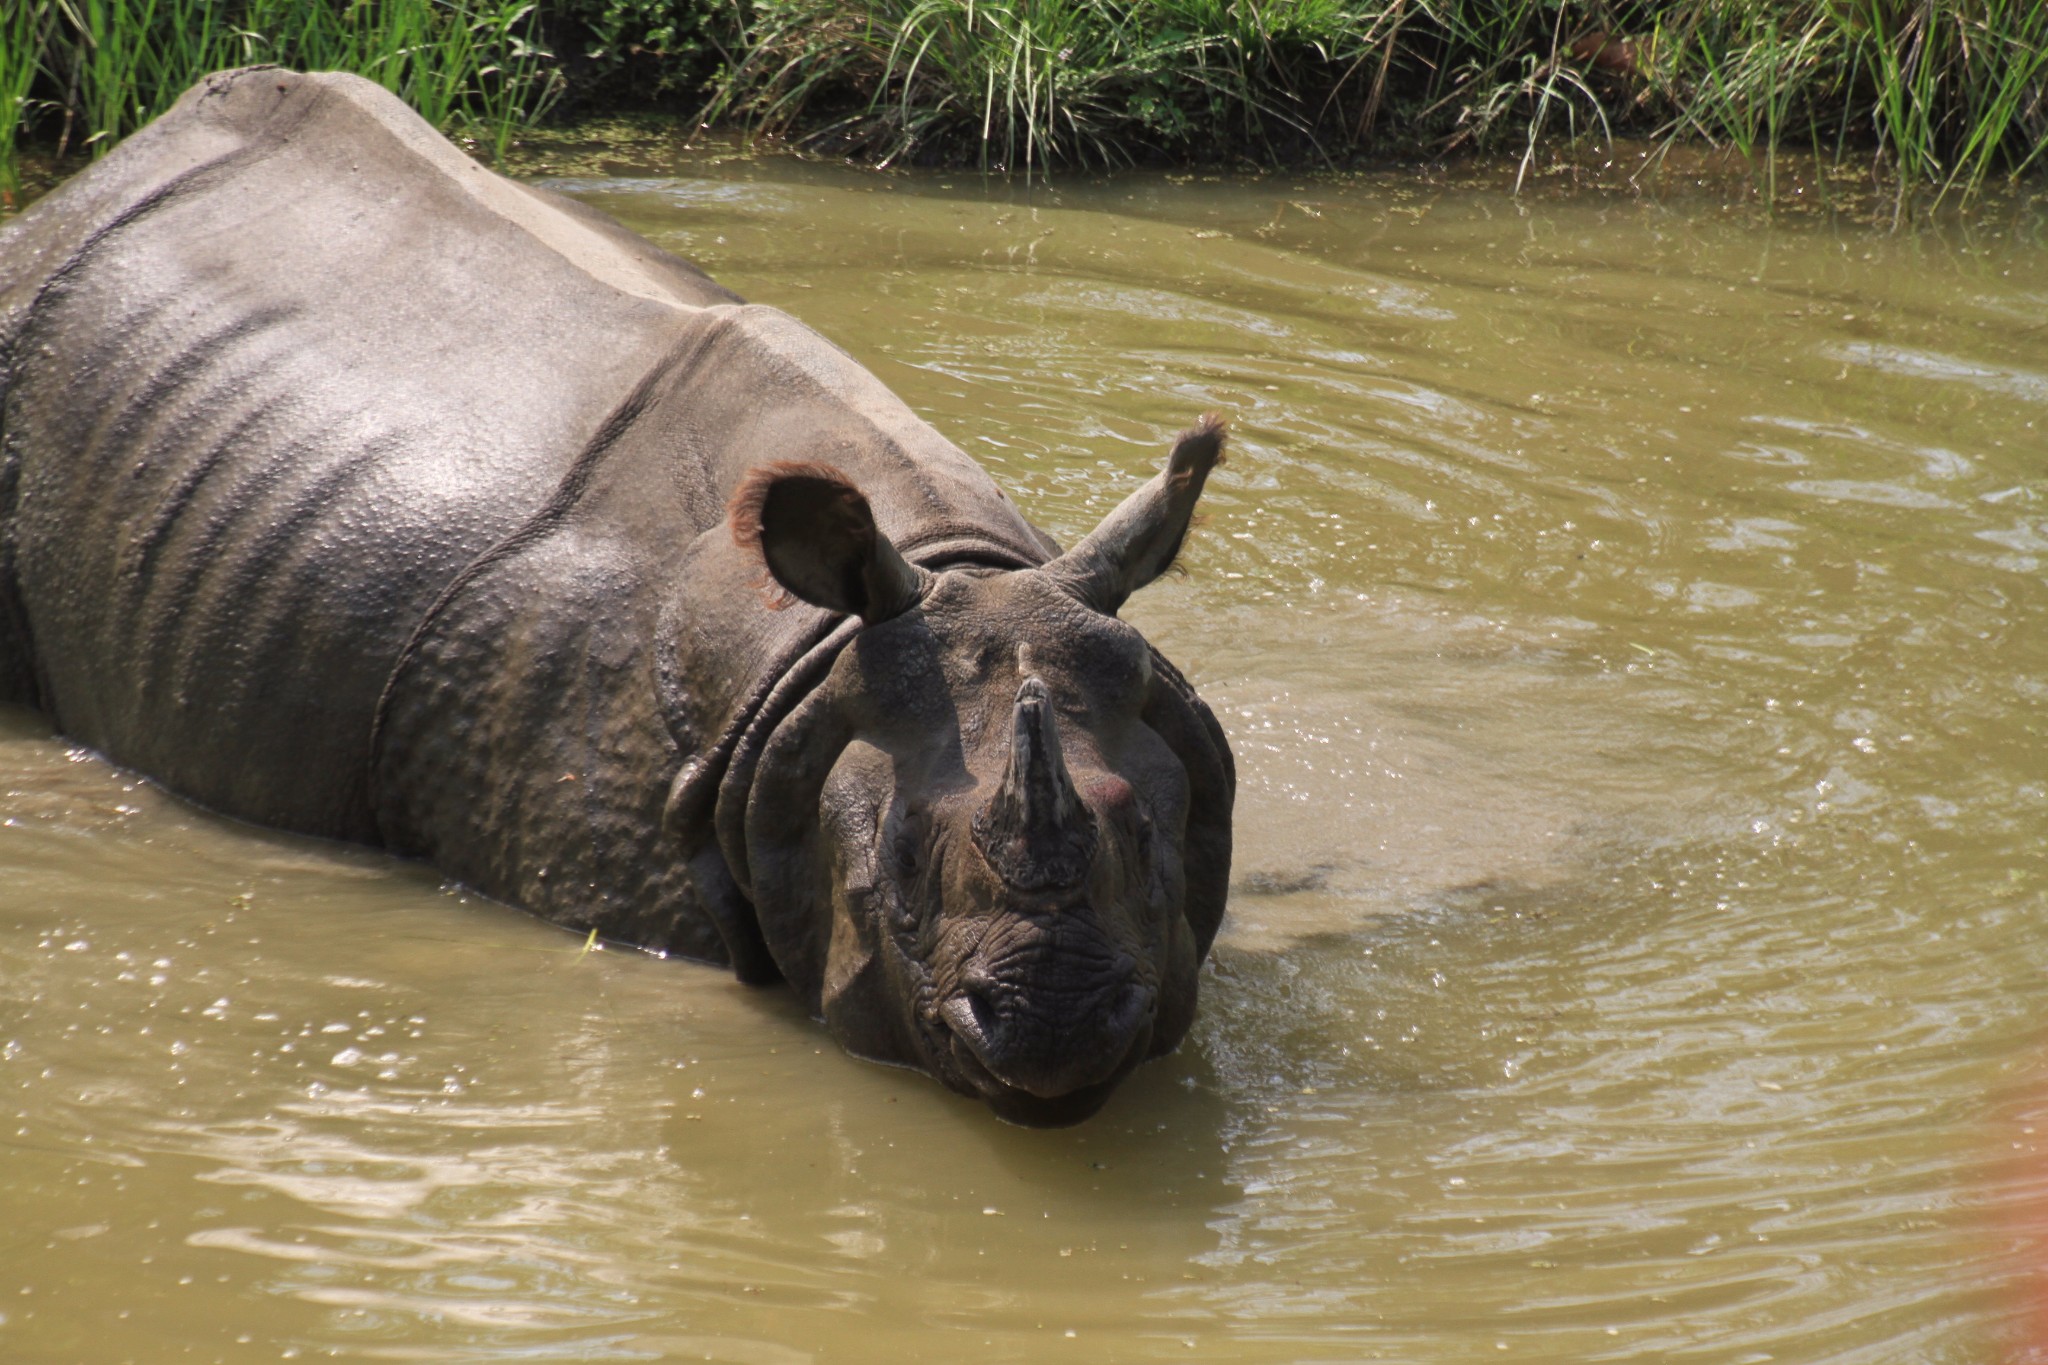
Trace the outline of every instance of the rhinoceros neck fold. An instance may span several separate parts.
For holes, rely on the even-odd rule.
[[[719,844],[739,886],[752,897],[745,833],[746,808],[759,762],[777,728],[818,687],[861,625],[858,620],[799,606],[784,613],[809,617],[809,628],[789,635],[753,687],[726,712],[717,738],[705,752],[712,762],[692,780],[711,784],[716,794],[715,810],[708,812]],[[950,530],[926,544],[903,547],[907,560],[933,573],[960,567],[1023,569],[1037,564],[1003,542]],[[678,792],[670,804],[673,812],[701,805],[694,793]],[[687,720],[682,724],[689,733],[700,733],[700,724]]]
[[[811,692],[860,623],[805,605],[773,610],[758,557],[736,545],[723,519],[726,497],[753,458],[821,451],[854,482],[884,490],[878,510],[906,558],[922,567],[1028,568],[1051,550],[971,462],[931,457],[945,442],[916,419],[867,393],[841,353],[771,310],[714,306],[689,315],[667,350],[598,428],[545,503],[457,574],[414,632],[385,688],[370,757],[379,828],[393,848],[429,857],[468,883],[574,927],[664,951],[728,961],[747,979],[768,979],[777,971],[755,925],[740,821],[760,755],[777,725]],[[758,412],[764,383],[777,390],[772,412]]]

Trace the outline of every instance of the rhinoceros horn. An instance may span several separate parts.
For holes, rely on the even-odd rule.
[[[1222,417],[1209,413],[1178,438],[1164,470],[1110,513],[1098,527],[1066,553],[1041,568],[1076,599],[1102,613],[1114,615],[1129,596],[1169,568],[1179,552],[1208,473],[1222,461],[1227,434]]]
[[[992,869],[1011,887],[1025,892],[1071,888],[1083,880],[1095,850],[1096,836],[1093,819],[1074,786],[1063,759],[1047,686],[1039,676],[1026,675],[1016,695],[1008,763],[1000,786],[972,819],[974,843]],[[1028,653],[1019,660],[1028,666]]]

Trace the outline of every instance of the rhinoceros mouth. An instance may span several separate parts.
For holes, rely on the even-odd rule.
[[[1007,1090],[1001,1095],[983,1096],[997,1118],[1019,1126],[1037,1128],[1067,1127],[1083,1122],[1099,1111],[1142,1056],[1142,1052],[1134,1049],[1127,1061],[1108,1079],[1052,1099],[1041,1098],[1023,1091]]]
[[[1106,1078],[1058,1096],[1045,1097],[1000,1081],[956,1042],[951,1052],[961,1075],[969,1079],[969,1092],[982,1099],[999,1118],[1019,1126],[1041,1128],[1063,1127],[1077,1124],[1095,1115],[1136,1065],[1148,1055],[1150,1036],[1148,1029]]]
[[[1097,1112],[1131,1071],[1150,1055],[1154,1031],[1149,1021],[1131,1038],[1129,1046],[1105,1077],[1059,1094],[1043,1095],[1001,1079],[985,1064],[963,1037],[941,1023],[932,1032],[938,1076],[955,1092],[982,1099],[1000,1119],[1025,1127],[1062,1127],[1080,1123]]]

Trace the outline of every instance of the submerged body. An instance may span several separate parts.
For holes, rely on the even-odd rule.
[[[1223,437],[1207,423],[1182,439],[1167,470],[1064,556],[979,469],[841,352],[782,313],[751,305],[594,213],[483,171],[369,82],[258,69],[219,76],[0,235],[0,699],[42,708],[64,732],[217,811],[429,858],[460,880],[575,929],[789,983],[853,1052],[921,1067],[1022,1122],[1066,1122],[1092,1111],[1133,1064],[1178,1043],[1225,896],[1233,776],[1223,734],[1181,677],[1114,614],[1127,594],[1169,565]]]

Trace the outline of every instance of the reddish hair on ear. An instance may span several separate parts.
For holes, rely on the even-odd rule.
[[[904,560],[878,526],[868,499],[843,471],[828,465],[785,461],[752,470],[741,480],[728,504],[728,517],[736,546],[758,555],[767,575],[788,597],[770,606],[787,606],[790,598],[829,610],[858,616],[869,626],[911,609],[922,594],[925,575]]]
[[[865,503],[858,490],[836,467],[803,461],[778,461],[751,470],[742,478],[728,502],[727,513],[735,545],[762,555],[763,510],[774,485],[785,479],[807,481],[826,485]]]
[[[826,486],[866,512],[865,501],[857,488],[832,466],[803,461],[779,461],[752,469],[742,478],[728,502],[727,517],[735,545],[761,559],[763,572],[756,585],[768,590],[766,603],[771,610],[782,610],[800,600],[776,580],[768,561],[763,539],[765,505],[777,485],[789,480]]]

